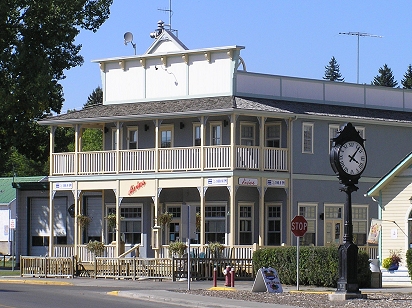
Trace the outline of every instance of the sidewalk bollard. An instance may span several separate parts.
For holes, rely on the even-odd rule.
[[[230,266],[227,266],[225,270],[224,269],[225,281],[225,286],[227,287],[231,287],[231,270]]]
[[[217,287],[217,268],[215,267],[213,271],[213,287]]]
[[[231,276],[230,274],[231,280],[231,287],[234,287],[235,285],[235,270],[233,266],[231,269]]]

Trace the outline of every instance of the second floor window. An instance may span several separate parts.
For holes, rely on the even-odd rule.
[[[313,135],[314,137],[313,130],[313,123],[303,123],[302,130],[302,152],[312,154],[313,152]]]
[[[193,139],[194,137],[193,144],[195,146],[200,146],[201,144],[201,125],[198,123],[197,123],[193,125]]]
[[[266,147],[271,147],[280,148],[281,140],[280,135],[281,137],[281,128],[280,123],[275,123],[277,124],[270,124],[266,125],[265,132],[265,139],[266,139],[265,143]]]
[[[254,146],[255,144],[255,126],[252,124],[243,124],[242,122],[241,127],[241,145],[250,146]]]
[[[222,143],[222,128],[221,123],[211,123],[211,145],[221,145]]]
[[[173,131],[171,126],[164,126],[166,127],[161,127],[160,132],[160,147],[163,148],[168,148],[173,147]]]
[[[129,128],[128,129],[128,149],[137,149],[138,147],[138,131],[136,127],[131,127]]]

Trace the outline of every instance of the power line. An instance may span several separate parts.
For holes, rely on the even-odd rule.
[[[371,37],[382,38],[383,36],[376,35],[367,33],[357,32],[341,32],[338,34],[343,35],[348,35],[357,36],[357,82],[359,85],[359,39],[361,36],[364,37]]]

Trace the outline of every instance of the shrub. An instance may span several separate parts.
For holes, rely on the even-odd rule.
[[[299,283],[303,285],[309,285],[329,287],[336,287],[337,285],[339,264],[338,247],[334,246],[328,247],[323,247],[313,246],[311,247],[306,246],[300,247],[299,270],[300,276]],[[296,247],[286,247],[264,248],[253,253],[253,262],[255,271],[262,267],[272,267],[276,269],[279,275],[280,281],[284,284],[292,285],[296,284],[296,280],[297,276],[296,269],[297,262],[296,257]],[[359,287],[370,287],[371,274],[369,266],[369,257],[364,251],[358,251],[358,283]]]

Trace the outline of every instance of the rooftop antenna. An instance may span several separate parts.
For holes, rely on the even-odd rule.
[[[338,34],[345,35],[350,35],[357,36],[357,82],[359,85],[359,39],[362,35],[362,37],[368,36],[366,37],[371,37],[382,38],[382,36],[370,34],[369,33],[353,32],[341,32]]]
[[[124,35],[124,44],[126,45],[130,42],[132,46],[134,49],[134,53],[136,56],[136,45],[137,44],[133,43],[133,34],[130,32],[126,32]]]
[[[170,31],[176,34],[177,37],[178,35],[178,30],[172,29],[172,17],[173,13],[172,8],[172,0],[169,0],[169,9],[158,9],[159,11],[168,12],[169,14],[169,23],[170,24],[164,25],[169,27],[169,31]]]

